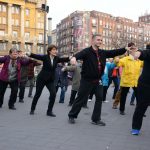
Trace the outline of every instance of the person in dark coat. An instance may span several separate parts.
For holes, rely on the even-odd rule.
[[[35,78],[34,69],[36,66],[40,66],[42,64],[38,62],[39,61],[33,60],[32,61],[28,66],[28,76],[27,74],[28,78],[29,90],[28,96],[29,98],[33,98],[32,93],[35,82]]]
[[[67,92],[68,82],[68,76],[67,78],[68,72],[66,71],[62,71],[62,68],[66,65],[64,63],[60,63],[57,65],[55,77],[56,90],[56,94],[60,86],[61,90],[59,102],[60,103],[64,103],[65,96],[66,90]]]
[[[138,135],[140,132],[142,125],[144,115],[150,103],[150,68],[150,44],[147,44],[146,49],[146,50],[136,52],[134,57],[144,61],[143,71],[142,72],[140,78],[139,76],[137,91],[138,91],[137,94],[138,102],[133,115],[132,124],[132,129],[131,133],[134,135]]]
[[[104,71],[105,66],[106,62],[106,58],[112,58],[118,55],[124,54],[126,51],[126,49],[125,48],[114,50],[105,50],[99,49],[102,43],[102,36],[99,34],[95,34],[97,35],[93,35],[92,40],[92,46],[88,47],[76,54],[75,55],[71,60],[72,65],[73,64],[76,64],[76,60],[83,60],[80,85],[77,97],[74,102],[72,108],[69,113],[68,115],[69,119],[69,123],[73,124],[74,122],[75,124],[75,118],[77,118],[85,99],[88,99],[88,97],[93,88],[95,89],[95,92],[94,92],[96,99],[94,108],[92,116],[92,123],[96,125],[105,126],[105,124],[102,120],[101,122],[101,111],[103,95],[103,88],[101,80],[101,77]]]
[[[54,45],[50,45],[47,50],[47,54],[45,55],[40,55],[31,53],[27,53],[28,56],[39,60],[43,61],[43,66],[40,72],[37,77],[36,84],[36,91],[32,102],[30,114],[33,115],[38,101],[42,93],[43,88],[46,86],[49,91],[50,95],[50,97],[47,112],[47,116],[56,117],[56,116],[52,111],[54,105],[56,94],[55,81],[54,83],[55,77],[55,70],[57,66],[58,63],[63,62],[67,62],[69,61],[69,57],[61,58],[57,56],[57,47]]]

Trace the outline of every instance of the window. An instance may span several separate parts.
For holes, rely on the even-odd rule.
[[[5,31],[4,30],[0,30],[0,36],[4,36],[5,35]]]
[[[30,37],[30,33],[28,32],[26,32],[25,35],[25,40],[28,41]]]
[[[37,48],[37,53],[39,54],[43,54],[44,52],[44,47],[42,45],[38,45]]]
[[[25,51],[27,52],[31,52],[32,50],[32,44],[25,43]]]
[[[16,24],[13,22],[15,22],[13,18],[12,21],[12,25]]]
[[[25,22],[25,27],[29,27],[30,22],[27,20]]]
[[[16,14],[19,14],[19,9],[20,11],[19,7],[16,7]]]
[[[2,5],[0,3],[0,13],[2,10]]]
[[[26,16],[29,16],[30,12],[30,10],[28,9],[25,10]]]
[[[18,36],[18,32],[17,31],[13,31],[13,33],[12,31],[13,37],[17,37]]]
[[[6,5],[2,5],[2,11],[5,12],[6,12]]]
[[[0,51],[6,50],[7,48],[7,43],[5,42],[0,42]]]
[[[38,36],[39,41],[43,41],[43,34],[39,34],[39,38]]]
[[[12,6],[12,10],[11,10],[14,15],[15,11],[15,10],[14,6]]]
[[[12,47],[16,47],[19,51],[20,47],[20,43],[12,43]]]

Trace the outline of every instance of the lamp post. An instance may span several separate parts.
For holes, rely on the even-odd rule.
[[[45,4],[42,4],[42,9],[44,13],[44,54],[46,54],[46,25],[47,21],[45,20],[47,20],[46,16],[47,18],[47,14],[49,11],[49,6],[47,6],[47,0],[45,0]]]

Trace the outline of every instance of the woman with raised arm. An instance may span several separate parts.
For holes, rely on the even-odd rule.
[[[54,83],[55,75],[55,70],[57,66],[57,63],[62,62],[67,62],[69,61],[69,57],[63,58],[58,57],[57,54],[57,47],[54,45],[50,45],[47,50],[47,54],[45,55],[40,55],[31,53],[31,54],[28,53],[27,55],[30,57],[40,60],[43,62],[43,66],[40,72],[37,77],[36,86],[36,91],[32,102],[30,114],[33,115],[36,107],[36,105],[44,87],[45,85],[49,91],[50,95],[48,108],[47,112],[47,116],[56,117],[56,116],[52,111],[54,104],[56,95],[55,82]]]

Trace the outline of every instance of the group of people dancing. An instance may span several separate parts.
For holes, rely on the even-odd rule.
[[[42,93],[44,87],[46,86],[49,92],[49,101],[47,110],[46,115],[52,117],[56,117],[53,111],[53,107],[55,102],[57,88],[56,83],[56,69],[59,63],[70,62],[71,66],[63,66],[62,71],[73,71],[72,87],[70,100],[69,105],[71,109],[68,114],[68,118],[69,123],[74,124],[76,119],[78,116],[82,107],[86,104],[90,94],[95,95],[95,102],[93,112],[91,118],[93,124],[105,127],[106,123],[102,121],[101,117],[102,105],[102,101],[106,101],[106,96],[108,88],[113,80],[115,84],[115,91],[114,89],[113,99],[116,99],[118,90],[121,94],[119,99],[120,103],[120,114],[125,116],[125,104],[128,91],[132,86],[137,101],[135,111],[133,117],[131,134],[138,135],[140,132],[144,115],[149,105],[150,101],[150,92],[149,94],[150,86],[150,81],[149,77],[150,73],[148,67],[150,64],[150,45],[147,45],[146,50],[142,51],[138,50],[134,43],[130,43],[127,47],[122,48],[113,50],[106,50],[100,49],[102,42],[102,37],[99,33],[92,36],[92,42],[91,46],[84,49],[72,56],[68,57],[59,57],[57,47],[54,45],[49,45],[47,49],[47,54],[43,55],[36,54],[28,52],[26,54],[28,57],[19,56],[19,51],[15,48],[10,49],[9,54],[0,58],[0,61],[3,65],[0,75],[0,107],[1,109],[3,104],[4,98],[4,94],[9,83],[11,90],[10,98],[8,104],[9,109],[16,110],[15,105],[18,91],[18,87],[22,87],[24,94],[26,79],[24,83],[23,81],[22,68],[28,66],[32,63],[32,67],[36,66],[41,64],[35,60],[42,62],[42,66],[41,70],[37,77],[36,81],[36,85],[35,94],[33,98],[30,111],[30,115],[34,115],[37,103]],[[115,68],[117,71],[120,67],[122,68],[119,80],[112,77],[110,78],[108,74],[109,69]],[[64,93],[66,89],[62,87],[62,96],[60,99],[60,103],[64,103]],[[120,59],[117,56],[121,55],[126,54],[126,57]],[[118,108],[115,101],[112,108]],[[116,57],[114,62],[112,65],[111,58]],[[23,97],[20,96],[20,102],[23,102]],[[135,76],[130,75],[134,74]],[[31,94],[28,95],[31,97]],[[35,63],[33,66],[33,62]],[[21,85],[21,81],[23,82]]]

